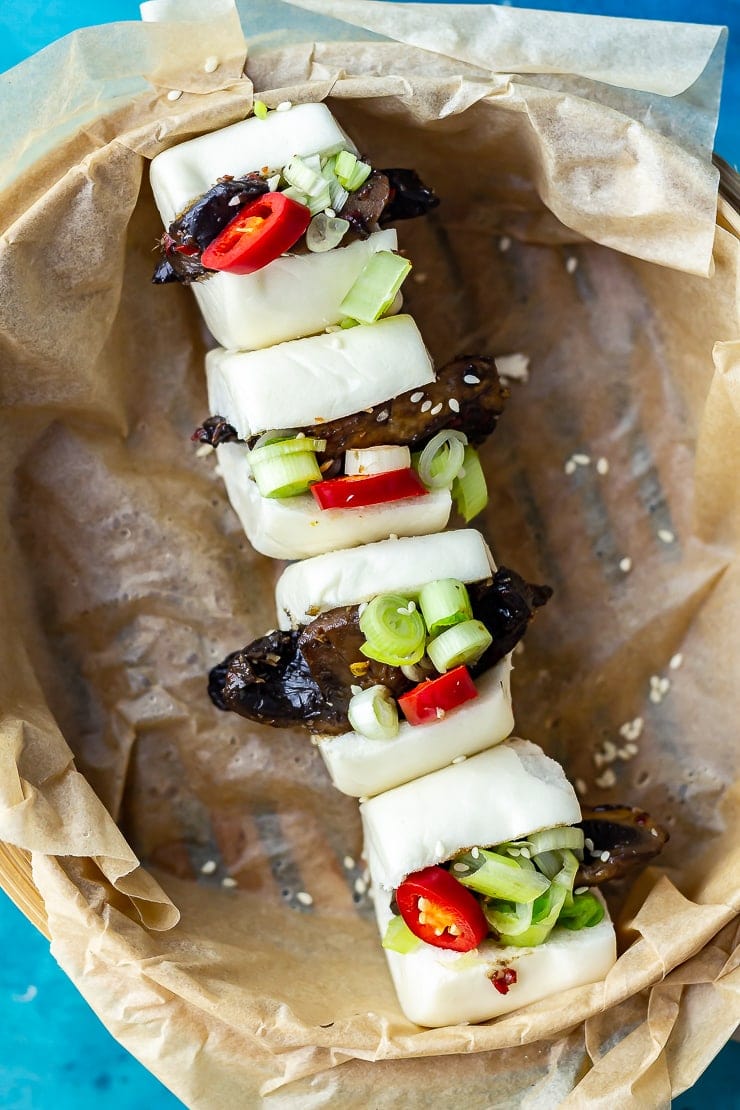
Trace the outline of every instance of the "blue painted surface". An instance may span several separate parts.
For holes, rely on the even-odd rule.
[[[91,1110],[102,1105],[108,1110],[127,1110],[135,1106],[174,1110],[182,1105],[110,1036],[52,959],[46,942],[5,897],[0,898],[0,1019],[0,1110]],[[700,4],[686,0],[538,0],[517,6],[729,25],[731,30],[721,118],[715,149],[736,166],[740,161],[740,0],[705,0]],[[0,10],[0,70],[7,69],[38,49],[81,26],[104,22],[138,19],[138,4],[129,0],[108,0],[104,3],[77,3],[72,0],[10,0]],[[708,1105],[714,1110],[740,1110],[740,1044],[731,1043],[723,1050],[692,1090],[676,1099],[672,1110],[697,1110]]]

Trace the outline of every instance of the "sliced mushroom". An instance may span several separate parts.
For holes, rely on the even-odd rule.
[[[655,822],[648,813],[637,808],[618,805],[603,805],[594,807],[583,807],[581,825],[587,841],[593,842],[593,849],[585,848],[584,859],[577,874],[575,885],[597,885],[623,876],[635,867],[644,865],[660,852],[669,838],[668,832]],[[609,856],[605,859],[600,858],[606,851]]]

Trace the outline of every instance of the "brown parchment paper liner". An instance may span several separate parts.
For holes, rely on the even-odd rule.
[[[0,839],[29,853],[57,959],[116,1036],[191,1106],[454,1106],[470,1107],[580,1105],[659,1106],[694,1081],[737,1022],[737,719],[740,366],[738,219],[725,204],[706,231],[707,166],[637,120],[626,89],[624,115],[579,91],[473,71],[468,61],[388,42],[273,46],[254,57],[242,79],[243,44],[228,12],[210,24],[105,29],[15,73],[16,94],[30,72],[43,87],[26,90],[32,120],[22,167],[6,188],[0,260],[2,342],[2,500],[0,688]],[[429,1032],[400,1016],[364,891],[356,803],[333,790],[313,747],[300,735],[257,728],[210,707],[203,678],[212,662],[274,623],[272,588],[280,567],[251,552],[225,499],[213,460],[196,459],[186,437],[205,412],[204,335],[189,291],[148,285],[158,224],[143,159],[175,140],[244,116],[253,84],[268,101],[325,98],[375,164],[414,164],[445,198],[438,214],[400,228],[401,241],[415,264],[406,299],[437,362],[465,349],[527,355],[530,369],[484,455],[493,495],[483,526],[498,559],[557,589],[515,661],[517,731],[542,743],[594,801],[627,799],[660,815],[673,832],[666,854],[628,892],[614,891],[623,954],[606,982],[550,999],[492,1024]],[[595,766],[624,721],[644,721],[635,756]],[[140,81],[127,96],[105,92],[111,75],[89,65],[98,39],[107,62]],[[575,452],[609,459],[608,475],[584,465],[566,476],[563,463]],[[71,90],[54,126],[46,79]],[[659,703],[648,698],[654,674],[672,683]]]

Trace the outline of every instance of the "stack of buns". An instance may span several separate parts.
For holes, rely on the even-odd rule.
[[[313,734],[336,789],[358,798],[378,923],[400,1003],[409,1020],[428,1026],[483,1021],[552,994],[602,979],[616,959],[615,934],[600,897],[591,924],[574,924],[585,895],[575,885],[575,864],[583,855],[580,805],[560,766],[527,740],[508,739],[514,726],[510,691],[511,651],[535,610],[550,594],[497,567],[481,533],[466,527],[445,532],[463,465],[443,483],[434,472],[469,447],[465,427],[459,435],[460,396],[424,404],[440,380],[413,318],[401,312],[398,292],[372,321],[350,317],[347,309],[372,257],[397,257],[397,232],[375,224],[351,241],[316,251],[297,246],[250,273],[205,272],[190,283],[216,344],[206,357],[210,429],[228,496],[253,547],[266,556],[291,561],[276,586],[277,629],[231,656],[212,672],[209,692],[217,705],[271,725],[302,724]],[[174,222],[219,181],[259,174],[279,191],[284,167],[297,163],[317,173],[344,151],[360,165],[357,148],[323,104],[286,105],[166,150],[151,163],[151,182],[172,250]],[[370,474],[382,477],[383,458],[391,460],[391,475],[408,471],[422,479],[413,493],[371,503],[320,506],[310,486],[280,497],[256,482],[257,462],[305,439],[330,455],[317,479],[325,486]],[[423,639],[408,656],[372,647],[368,618],[380,602],[389,602],[389,628],[416,622]],[[520,902],[474,882],[497,870],[529,885]],[[441,655],[441,638],[464,624],[473,639]],[[453,429],[425,470],[418,456],[438,433]],[[511,940],[502,924],[518,916],[532,944]],[[470,922],[487,922],[464,944],[457,905]],[[438,622],[429,613],[453,594],[461,600]],[[481,387],[481,374],[462,368],[460,386]],[[453,690],[451,676],[464,671],[465,696]],[[411,434],[406,426],[413,404],[420,409]],[[453,892],[435,903],[436,882]],[[435,706],[433,690],[445,685],[444,699]],[[547,936],[536,926],[554,914]],[[323,214],[331,222],[338,215],[329,205]],[[492,429],[498,410],[477,440]],[[344,458],[345,479],[335,477]]]

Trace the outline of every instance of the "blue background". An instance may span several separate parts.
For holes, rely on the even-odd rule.
[[[102,1104],[109,1110],[146,1106],[153,1110],[171,1110],[182,1105],[110,1036],[50,956],[47,943],[0,892],[0,1032],[0,1110],[89,1110]],[[729,25],[730,35],[722,109],[715,149],[736,168],[740,162],[740,0],[602,0],[530,3],[517,6],[543,9]],[[111,0],[105,3],[77,3],[72,0],[7,0],[0,14],[0,70],[8,69],[47,44],[81,26],[139,18],[138,4],[130,0]],[[693,1089],[674,1101],[674,1110],[697,1110],[704,1105],[716,1110],[740,1110],[740,1044],[731,1043],[723,1050]]]

